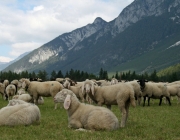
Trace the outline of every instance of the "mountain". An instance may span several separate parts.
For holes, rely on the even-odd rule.
[[[16,72],[20,72],[25,70],[32,71],[46,70],[49,74],[53,70],[65,72],[71,69],[80,70],[97,74],[101,67],[109,72],[123,71],[130,70],[138,72],[136,73],[150,72],[154,70],[154,69],[159,70],[178,63],[180,59],[180,18],[180,0],[135,0],[122,11],[117,18],[109,22],[104,21],[101,17],[96,18],[94,22],[83,27],[61,35],[33,51],[18,61],[7,67],[4,71],[10,70]]]
[[[4,69],[15,62],[19,60],[29,53],[31,52],[26,52],[22,54],[14,60],[9,62],[0,62],[0,71]]]

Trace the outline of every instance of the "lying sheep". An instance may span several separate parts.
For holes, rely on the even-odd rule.
[[[26,125],[30,125],[34,123],[40,122],[40,117],[41,117],[39,108],[36,105],[25,102],[21,100],[10,100],[8,105],[7,106],[0,109],[0,126],[9,126]]]
[[[94,86],[93,82],[90,80],[86,80],[82,88],[83,92],[85,91],[89,95],[92,100],[100,106],[105,105],[110,109],[111,109],[111,105],[118,105],[118,106],[122,113],[121,123],[121,127],[125,127],[126,122],[128,117],[130,102],[134,107],[136,106],[134,94],[134,91],[131,85],[126,83],[121,83],[113,85],[107,86],[98,87],[100,86]]]
[[[32,97],[28,94],[20,94],[22,95],[17,95],[13,96],[12,100],[13,99],[17,99],[22,100],[26,102],[31,102],[32,101]]]
[[[87,130],[115,130],[119,128],[119,123],[117,117],[109,110],[103,107],[99,107],[82,103],[79,102],[77,98],[73,92],[67,89],[63,89],[62,91],[58,92],[54,98],[54,102],[62,102],[64,103],[64,107],[67,111],[68,117],[68,127],[77,129],[82,130],[86,129]]]
[[[26,94],[26,92],[24,88],[20,88],[17,92],[18,95],[25,94]]]
[[[160,106],[162,102],[162,98],[165,97],[166,97],[169,103],[170,106],[171,104],[170,99],[170,95],[167,90],[167,86],[163,83],[157,83],[149,82],[146,80],[138,80],[137,82],[139,83],[141,87],[142,95],[144,97],[144,101],[143,106],[145,106],[146,97],[148,97],[148,107],[150,104],[149,105],[150,101],[150,98],[156,99],[160,99],[159,106]]]
[[[24,80],[23,84],[22,85],[23,88],[27,89],[28,93],[32,96],[33,96],[34,102],[36,104],[38,104],[38,100],[39,96],[46,97],[52,96],[54,99],[54,97],[57,93],[63,89],[62,83],[61,85],[59,82],[55,81],[40,82],[36,82],[36,81],[31,82],[28,80]]]
[[[7,95],[6,100],[8,100],[13,96],[15,95],[17,91],[17,87],[13,84],[9,84],[6,88],[5,92],[6,90],[6,97]]]

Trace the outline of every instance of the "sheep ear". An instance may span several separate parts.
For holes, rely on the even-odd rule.
[[[91,86],[91,90],[93,97],[94,95],[94,84],[92,84]]]
[[[71,103],[71,98],[70,100],[71,95],[67,95],[64,102],[64,107],[66,110],[70,108],[69,107]]]

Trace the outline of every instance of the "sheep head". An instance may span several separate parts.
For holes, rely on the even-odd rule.
[[[148,81],[143,79],[144,80],[140,80],[136,81],[140,84],[141,90],[142,91],[143,91],[145,87],[145,82],[149,82]]]
[[[78,100],[75,94],[71,91],[67,89],[63,89],[55,95],[54,100],[55,103],[60,103],[58,102],[64,103],[64,107],[66,110],[69,109],[71,102],[71,98],[76,98]]]
[[[87,93],[87,94],[91,92],[94,97],[94,84],[91,80],[87,80],[83,83],[82,88],[82,92],[86,91],[84,92]]]

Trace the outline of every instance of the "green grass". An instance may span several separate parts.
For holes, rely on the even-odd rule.
[[[125,128],[120,128],[115,131],[106,131],[88,132],[76,131],[67,127],[67,115],[65,109],[58,107],[58,109],[54,111],[54,105],[51,97],[45,99],[44,105],[39,105],[41,113],[41,121],[40,125],[22,126],[17,126],[13,127],[3,126],[0,127],[0,140],[43,140],[103,140],[161,140],[180,140],[180,128],[179,130],[180,122],[180,104],[177,106],[177,100],[172,100],[172,106],[167,105],[162,102],[162,106],[158,106],[159,100],[155,100],[155,103],[148,107],[149,106],[141,107],[143,106],[138,106],[134,108],[130,106],[130,112],[127,124]],[[119,110],[117,106],[113,106],[112,110],[120,121],[121,115]],[[1,108],[7,105],[7,101],[0,99],[0,108]]]

